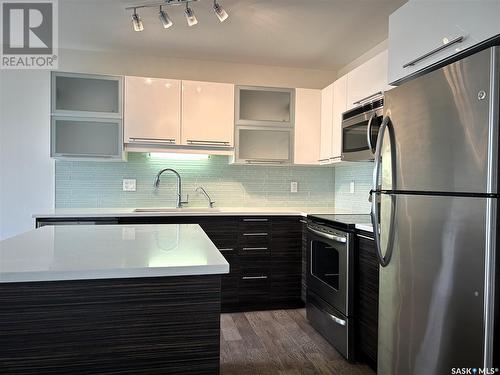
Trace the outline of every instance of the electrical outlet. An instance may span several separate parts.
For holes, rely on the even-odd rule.
[[[290,192],[293,193],[297,193],[298,191],[298,182],[294,181],[292,181],[290,185]]]
[[[355,181],[351,181],[350,184],[350,193],[353,194],[355,193]]]
[[[136,191],[136,179],[123,179],[123,191]]]

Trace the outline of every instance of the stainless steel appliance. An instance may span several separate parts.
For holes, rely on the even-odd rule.
[[[363,104],[342,114],[342,160],[347,161],[368,161],[374,159],[374,155],[377,136],[383,115],[383,98],[382,98]]]
[[[335,228],[323,222],[309,220],[308,229],[307,290],[306,305],[307,317],[311,324],[341,353],[348,359],[353,359],[353,337],[352,306],[352,273],[353,265],[352,232],[343,231]]]
[[[375,159],[372,197],[372,219],[378,258],[381,265],[380,276],[378,373],[386,375],[437,375],[454,373],[453,368],[491,368],[498,357],[499,325],[494,336],[495,301],[494,296],[497,237],[498,199],[500,48],[493,47],[425,75],[385,93],[384,117],[379,131]]]

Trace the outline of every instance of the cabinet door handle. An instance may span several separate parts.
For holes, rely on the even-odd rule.
[[[455,44],[460,43],[466,38],[462,35],[452,40],[447,43],[440,46],[430,51],[403,65],[402,67],[405,68],[412,66],[413,66],[423,60]]]
[[[230,142],[226,141],[220,141],[202,140],[187,140],[188,145],[204,146],[223,147],[228,147],[230,146]]]
[[[288,162],[287,161],[279,159],[270,159],[266,160],[262,159],[263,160],[246,160],[246,163],[249,164],[282,164],[286,162]]]
[[[245,222],[266,222],[270,219],[264,218],[246,218],[242,220]]]
[[[259,233],[244,233],[243,236],[268,236],[268,233],[266,232],[263,232]]]
[[[358,105],[374,97],[378,96],[383,95],[383,91],[379,91],[375,93],[361,99],[357,101],[353,102],[353,105]]]
[[[225,252],[234,251],[234,249],[232,248],[222,248],[218,250],[221,252]]]
[[[323,159],[318,159],[318,162],[322,163],[323,162],[327,162],[331,159],[330,158],[327,158]]]
[[[173,138],[151,138],[133,137],[129,137],[129,142],[136,143],[160,143],[175,144],[175,139]]]
[[[243,249],[241,250],[247,251],[251,251],[266,250],[267,252],[268,248],[266,247],[243,247]]]
[[[241,278],[244,280],[253,280],[262,279],[266,279],[269,277],[264,275],[263,275],[261,276],[245,276]]]

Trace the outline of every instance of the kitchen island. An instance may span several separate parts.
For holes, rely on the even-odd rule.
[[[0,373],[37,374],[41,373],[186,374],[217,374],[219,369],[220,307],[220,276],[229,272],[229,265],[201,228],[195,224],[157,224],[159,225],[46,226],[0,242]]]

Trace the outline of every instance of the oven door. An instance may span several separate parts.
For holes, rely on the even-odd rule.
[[[374,160],[374,151],[377,139],[377,135],[383,118],[383,109],[379,109],[374,111],[366,112],[357,116],[344,120],[342,124],[342,161],[367,161]]]
[[[350,234],[338,231],[334,232],[330,230],[326,233],[316,226],[308,228],[308,243],[309,247],[308,256],[308,263],[307,286],[308,290],[320,297],[344,315],[349,315],[351,306],[350,289],[349,281],[352,275],[350,269],[352,265],[350,246]]]

